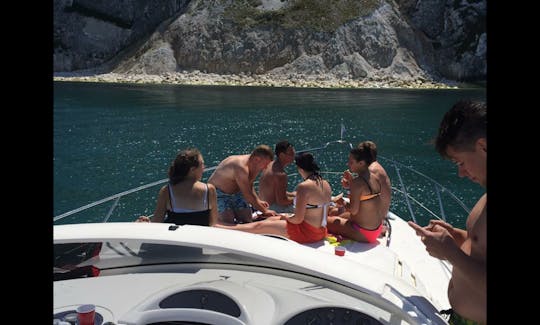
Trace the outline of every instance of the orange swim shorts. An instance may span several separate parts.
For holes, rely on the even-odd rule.
[[[287,233],[290,239],[295,241],[299,243],[309,243],[316,242],[325,238],[327,234],[327,227],[315,227],[304,221],[299,224],[294,224],[287,221]]]

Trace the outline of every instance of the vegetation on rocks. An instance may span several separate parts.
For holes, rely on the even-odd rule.
[[[169,5],[163,10],[161,1],[139,0],[127,7],[125,0],[112,0],[104,2],[54,0],[54,66],[55,78],[82,78],[86,81],[95,80],[106,82],[140,82],[255,85],[263,86],[308,87],[316,86],[327,87],[451,87],[460,82],[485,81],[486,71],[487,33],[485,28],[486,14],[486,0],[442,1],[402,0],[183,0],[165,1]],[[121,19],[132,21],[133,25],[117,24]],[[125,73],[122,77],[107,73]],[[80,6],[86,3],[91,10]]]
[[[252,27],[268,25],[276,25],[291,29],[304,28],[310,28],[319,31],[330,32],[335,30],[346,22],[356,18],[370,14],[381,5],[381,0],[299,0],[292,3],[284,8],[272,11],[268,11],[256,9],[262,2],[257,0],[236,0],[225,11],[225,16],[241,27]]]

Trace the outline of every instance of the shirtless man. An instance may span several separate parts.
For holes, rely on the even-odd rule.
[[[375,161],[377,153],[376,147],[374,143],[370,141],[363,141],[355,148],[350,151],[348,162],[349,169],[344,172],[342,184],[345,188],[350,187],[350,205],[348,211],[338,216],[328,216],[328,231],[333,234],[342,235],[357,241],[372,243],[376,241],[383,229],[383,222],[388,212],[390,204],[391,194],[390,181],[383,167]],[[359,175],[353,179],[351,171]]]
[[[214,185],[217,193],[218,214],[218,223],[230,225],[240,222],[252,222],[252,211],[250,205],[254,208],[262,212],[266,216],[275,215],[275,211],[269,209],[269,204],[265,201],[261,200],[254,190],[254,182],[258,174],[273,160],[274,156],[272,150],[266,145],[259,145],[250,154],[230,156],[221,161],[213,173],[208,180],[208,183]]]
[[[409,224],[421,238],[429,254],[437,258],[449,261],[453,266],[452,275],[448,288],[448,297],[452,309],[449,324],[465,324],[467,319],[469,324],[482,324],[487,322],[486,310],[487,306],[486,281],[487,194],[484,194],[473,207],[466,221],[466,230],[455,228],[449,224],[440,220],[431,220],[428,226],[421,227],[409,220]],[[441,122],[435,144],[436,149],[444,158],[452,160],[456,164],[459,177],[468,177],[471,181],[476,182],[485,188],[487,184],[487,148],[486,127],[487,105],[481,102],[459,101],[445,115]]]
[[[261,234],[274,234],[286,237],[299,243],[313,243],[323,240],[327,234],[326,222],[327,208],[332,202],[331,197],[332,190],[327,180],[323,179],[319,172],[320,169],[311,153],[305,152],[294,157],[298,172],[304,180],[296,186],[297,197],[296,195],[297,203],[295,207],[294,214],[283,214],[279,216],[270,217],[263,221],[251,223],[228,226],[217,224],[215,227]]]
[[[294,212],[293,203],[294,192],[287,192],[288,178],[284,168],[293,162],[295,157],[295,151],[293,145],[286,140],[284,140],[277,143],[275,147],[275,152],[276,158],[262,171],[259,183],[259,195],[261,199],[267,201],[270,205],[270,209],[274,210],[277,212],[286,212],[290,213]]]

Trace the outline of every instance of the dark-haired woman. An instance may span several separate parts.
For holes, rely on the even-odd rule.
[[[195,225],[213,226],[217,221],[218,214],[217,209],[216,188],[211,184],[207,184],[200,181],[204,170],[204,161],[202,155],[198,149],[190,148],[180,152],[171,165],[168,172],[169,180],[168,184],[162,187],[159,192],[155,210],[151,219],[145,215],[140,217],[135,221],[140,222],[155,222],[174,223],[178,225],[190,224]]]
[[[332,203],[331,198],[331,188],[328,182],[318,173],[319,169],[311,153],[303,153],[296,156],[295,161],[299,173],[302,177],[303,181],[297,185],[294,212],[292,215],[287,214],[282,216],[270,217],[263,221],[232,226],[216,225],[216,227],[244,231],[252,233],[267,234],[275,234],[283,236],[300,243],[311,243],[324,239],[327,234],[326,224],[326,220],[329,208]]]
[[[372,164],[376,162],[376,147],[374,143],[370,141],[364,141],[350,151],[347,164],[349,168],[344,174],[343,184],[350,186],[350,207],[348,211],[339,216],[332,216],[328,218],[328,228],[330,233],[334,234],[338,234],[360,242],[375,243],[383,230],[383,221],[387,214],[390,203],[390,195],[391,191],[389,178],[383,168],[377,163],[377,168],[371,168]],[[353,178],[351,172],[355,173],[359,176]]]

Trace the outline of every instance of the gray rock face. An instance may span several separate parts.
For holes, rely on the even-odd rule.
[[[112,1],[104,0],[54,0],[53,11],[54,71],[72,71],[99,67],[125,49],[148,36],[155,31],[158,25],[182,11],[190,0],[116,0]]]
[[[486,75],[486,57],[485,0],[440,1],[430,0],[361,0],[341,1],[341,7],[317,0],[248,0],[138,1],[54,0],[55,22],[54,71],[71,71],[97,67],[106,72],[159,74],[198,70],[206,73],[229,74],[251,74],[319,76],[325,75],[340,79],[455,80],[484,80]]]
[[[447,0],[443,1],[437,0],[397,0],[406,16],[411,22],[413,27],[424,33],[428,40],[432,44],[431,55],[434,59],[432,65],[434,70],[439,72],[442,77],[454,80],[485,80],[486,74],[486,0]]]

